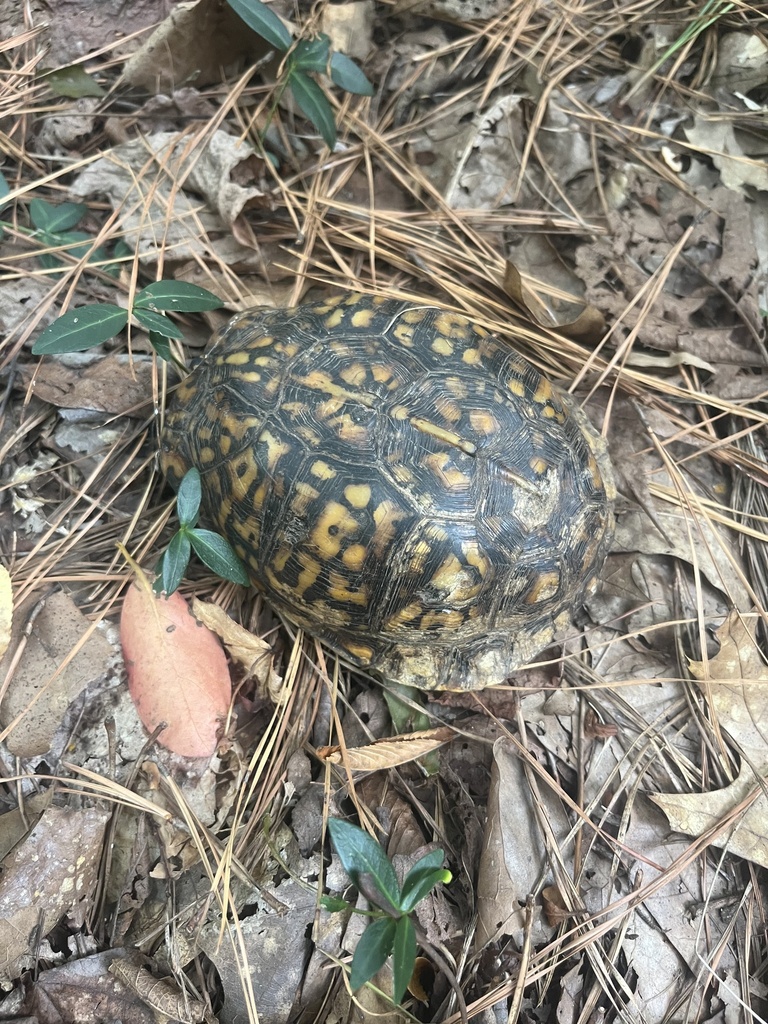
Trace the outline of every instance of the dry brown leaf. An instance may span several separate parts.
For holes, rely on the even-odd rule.
[[[403,736],[379,740],[364,746],[348,748],[344,754],[339,747],[322,748],[317,752],[321,758],[332,763],[344,763],[350,770],[377,771],[394,767],[414,760],[427,754],[453,739],[455,734],[447,726],[435,729],[419,731]]]
[[[330,37],[332,50],[341,52],[360,61],[364,61],[371,49],[375,6],[373,0],[351,0],[342,4],[327,4],[321,9],[320,20],[321,30]]]
[[[768,669],[759,652],[755,638],[754,619],[748,623],[734,611],[716,633],[721,646],[718,654],[707,662],[690,662],[690,669],[707,698],[721,730],[732,740],[742,759],[738,778],[724,789],[707,793],[657,794],[650,797],[665,813],[673,829],[696,837],[715,827],[745,800],[746,807],[733,826],[712,840],[715,846],[727,848],[732,853],[768,867],[768,799],[762,791],[753,797],[757,787],[764,787],[768,769]]]
[[[263,685],[276,676],[272,668],[273,651],[270,645],[237,623],[218,605],[214,603],[201,601],[195,598],[191,605],[193,616],[220,637],[232,659],[243,668],[249,677],[254,677]]]
[[[215,752],[222,723],[228,711],[231,695],[231,684],[226,658],[218,639],[209,629],[194,618],[181,594],[157,597],[145,579],[131,586],[125,597],[121,619],[121,640],[127,669],[129,690],[142,722],[150,733],[163,726],[158,742],[179,755],[190,757],[209,757]]]
[[[504,288],[538,325],[550,329],[556,329],[567,336],[597,342],[605,331],[605,320],[597,308],[584,302],[573,288],[575,280],[553,256],[552,262],[541,268],[543,276],[539,279],[522,272],[509,260],[506,265]]]
[[[523,763],[512,743],[502,737],[495,742],[484,847],[481,856],[477,887],[478,921],[475,945],[477,951],[504,935],[510,935],[521,947],[525,936],[525,901],[538,885],[542,871],[548,870],[545,840],[540,829],[534,805],[534,795],[527,780]],[[562,842],[568,832],[568,820],[551,790],[542,787],[541,796],[545,806],[543,810],[550,823],[556,841]],[[535,944],[548,940],[553,932],[538,914],[534,921],[532,936]]]
[[[201,0],[197,3],[178,5],[126,62],[123,73],[125,81],[155,93],[168,91],[193,80],[197,86],[218,82],[247,58],[254,63],[269,50],[268,44],[242,21],[228,5],[215,0]]]
[[[135,411],[152,400],[152,360],[147,357],[116,355],[94,358],[93,353],[75,353],[64,357],[20,366],[19,374],[25,385],[33,382],[35,396],[58,408],[86,409],[115,414]]]
[[[28,757],[46,753],[67,709],[86,687],[106,674],[113,649],[106,637],[94,628],[67,594],[61,591],[52,594],[34,609],[33,602],[25,604],[22,611],[17,610],[11,644],[1,668],[6,672],[20,649],[20,655],[0,708],[0,722],[9,732],[5,740],[9,750],[17,756]],[[26,640],[23,634],[31,615],[33,620]]]
[[[4,988],[37,960],[35,937],[42,937],[66,913],[73,927],[83,921],[92,903],[102,851],[104,831],[112,808],[83,808],[79,810],[49,807],[26,838],[4,861],[0,890],[0,979]]]
[[[727,188],[743,193],[747,185],[759,190],[768,190],[768,170],[765,165],[762,139],[755,150],[755,140],[746,133],[737,131],[733,124],[718,117],[711,120],[704,115],[696,115],[693,127],[684,129],[691,145],[708,155],[720,172],[722,182]]]

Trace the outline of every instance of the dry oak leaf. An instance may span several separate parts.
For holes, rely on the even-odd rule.
[[[223,721],[228,713],[231,696],[231,683],[226,657],[218,639],[206,626],[196,620],[181,594],[156,596],[145,577],[140,576],[126,594],[121,619],[121,642],[127,670],[129,691],[143,725],[150,733],[163,726],[157,742],[176,754],[189,757],[210,757],[215,751]]]
[[[744,810],[736,814],[733,825],[721,830],[712,841],[714,845],[768,868],[768,799],[765,794],[765,783],[768,776],[768,666],[761,657],[755,638],[754,620],[747,622],[735,611],[715,633],[720,645],[719,653],[707,662],[690,662],[690,670],[707,698],[721,730],[730,738],[741,759],[739,775],[728,787],[709,793],[659,794],[650,796],[666,815],[673,829],[686,835],[700,836],[730,817],[743,804]]]

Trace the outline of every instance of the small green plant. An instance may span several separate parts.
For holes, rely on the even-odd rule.
[[[185,282],[169,281],[157,281],[137,292],[130,310],[108,303],[91,304],[68,311],[44,329],[31,349],[34,355],[57,354],[80,351],[93,347],[117,335],[127,325],[130,315],[149,332],[150,341],[161,357],[170,359],[170,351],[167,339],[180,339],[184,336],[177,324],[164,314],[168,312],[196,312],[219,308],[222,304],[220,299],[207,290]]]
[[[103,247],[91,248],[91,236],[84,232],[71,230],[80,222],[87,212],[87,205],[78,203],[68,202],[53,204],[34,197],[29,204],[29,217],[33,228],[32,237],[40,240],[44,246],[51,248],[65,247],[68,254],[78,259],[88,254],[89,261],[103,261],[108,259],[107,250]],[[63,266],[62,258],[53,253],[41,253],[36,258],[45,269],[53,269]]]
[[[428,853],[413,866],[400,887],[393,865],[378,843],[359,827],[338,819],[330,819],[328,825],[331,838],[342,865],[352,881],[371,903],[376,904],[380,909],[364,912],[373,919],[359,941],[351,963],[350,984],[355,991],[373,977],[391,955],[393,959],[393,999],[397,1004],[402,1001],[413,973],[417,949],[416,933],[412,918],[415,907],[437,884],[451,882],[452,874],[442,867],[445,852],[440,849]],[[343,899],[325,896],[320,899],[323,907],[330,911],[359,911]]]
[[[250,580],[243,565],[226,539],[215,532],[197,527],[202,495],[200,472],[193,467],[184,475],[178,490],[176,504],[179,529],[171,540],[159,563],[155,590],[171,594],[179,587],[188,566],[192,552],[196,553],[202,562],[220,577],[245,586],[250,586]]]
[[[330,149],[334,148],[336,141],[336,128],[332,108],[322,88],[310,74],[316,73],[328,75],[336,86],[350,93],[367,96],[373,95],[373,86],[356,63],[346,55],[331,51],[329,37],[322,33],[311,39],[299,39],[295,44],[289,31],[273,10],[259,0],[227,0],[228,4],[243,22],[279,52],[287,54],[273,106],[273,113],[286,89],[290,89],[297,106],[316,128]]]

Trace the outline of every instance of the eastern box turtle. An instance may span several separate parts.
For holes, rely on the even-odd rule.
[[[602,442],[575,401],[490,333],[467,318],[429,305],[348,294],[290,309],[256,309],[236,316],[221,330],[207,356],[179,387],[162,436],[161,468],[175,487],[192,465],[202,473],[203,516],[227,537],[272,606],[353,663],[422,689],[471,689],[499,683],[551,642],[600,571],[612,534],[613,475]]]

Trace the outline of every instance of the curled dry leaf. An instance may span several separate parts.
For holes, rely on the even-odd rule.
[[[320,757],[333,763],[344,763],[350,770],[376,771],[393,767],[412,761],[429,753],[455,737],[451,728],[443,727],[411,733],[406,736],[378,740],[364,746],[348,748],[345,755],[338,746],[322,748],[317,752]]]
[[[189,757],[209,757],[215,751],[222,722],[228,711],[231,693],[231,684],[226,658],[218,639],[208,628],[194,618],[187,603],[180,594],[156,596],[145,578],[141,577],[131,587],[125,597],[121,620],[121,641],[127,670],[130,693],[145,728],[151,732],[162,725],[159,742],[174,753]]]
[[[699,837],[726,819],[743,803],[744,809],[731,825],[713,839],[714,846],[727,847],[729,852],[768,867],[768,799],[765,795],[765,780],[768,775],[768,667],[761,656],[756,642],[754,621],[748,623],[734,611],[715,634],[721,646],[718,654],[707,662],[690,662],[690,669],[708,700],[712,713],[721,729],[732,741],[741,758],[740,771],[735,781],[723,789],[708,793],[658,794],[650,798],[663,810],[675,831]]]
[[[272,649],[270,645],[237,623],[217,604],[193,599],[191,608],[194,616],[220,637],[233,661],[240,665],[250,677],[254,677],[260,684],[266,684],[274,677],[278,679],[272,668]]]
[[[596,307],[585,302],[581,295],[576,293],[575,278],[554,260],[545,268],[540,266],[535,268],[543,272],[540,279],[522,271],[511,262],[507,262],[503,287],[537,324],[548,329],[555,329],[566,336],[596,343],[604,333],[605,323],[603,316]]]

